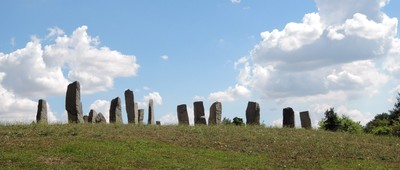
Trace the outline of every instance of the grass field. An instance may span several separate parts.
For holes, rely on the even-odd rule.
[[[0,125],[0,163],[1,169],[282,169],[286,168],[291,169],[400,169],[400,138],[392,137],[382,137],[360,134],[336,133],[312,130],[269,128],[262,127],[214,126],[209,127],[205,126],[143,126],[100,124],[50,125]]]

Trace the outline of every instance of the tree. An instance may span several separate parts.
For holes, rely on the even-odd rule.
[[[334,108],[331,108],[325,112],[325,118],[323,119],[319,122],[320,128],[321,129],[329,131],[338,131],[354,133],[360,133],[364,130],[363,129],[359,122],[356,122],[347,116],[343,115],[342,117],[339,117],[336,112],[335,114]]]
[[[334,108],[330,108],[329,110],[325,110],[327,111],[323,114],[325,114],[325,118],[318,124],[320,124],[320,128],[324,130],[333,131],[337,131],[339,128],[340,124],[339,117],[338,117],[336,112],[335,114]]]
[[[396,122],[394,121],[399,121],[400,113],[400,94],[399,92],[397,98],[396,96],[397,101],[394,105],[394,108],[388,112],[390,112],[389,118],[390,124],[391,125],[392,125]]]
[[[222,121],[222,125],[231,125],[232,123],[232,121],[228,118],[224,117]]]
[[[233,119],[233,123],[238,126],[244,125],[243,119],[241,118],[236,117],[234,118]]]

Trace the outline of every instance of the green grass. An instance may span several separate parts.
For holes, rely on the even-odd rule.
[[[180,126],[163,126],[159,127],[104,124],[53,125],[0,125],[0,169],[7,169],[282,169],[286,168],[291,169],[398,169],[400,165],[400,138],[390,137],[382,137],[360,134],[337,133],[302,129],[286,129],[254,127],[218,126],[198,126],[194,127]]]

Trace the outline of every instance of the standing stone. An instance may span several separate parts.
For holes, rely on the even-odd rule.
[[[177,113],[179,125],[189,125],[189,120],[187,111],[187,107],[186,104],[180,104],[182,105],[178,105],[177,108]]]
[[[249,101],[247,106],[246,113],[246,124],[249,125],[260,125],[260,108],[258,103],[256,102]]]
[[[105,118],[102,113],[98,113],[97,116],[96,116],[94,121],[96,122],[94,123],[107,123]]]
[[[83,117],[84,123],[88,123],[89,121],[88,120],[88,116],[86,115],[84,116]]]
[[[289,107],[283,109],[283,127],[285,127],[294,128],[295,126],[295,117],[293,109]]]
[[[109,119],[110,123],[115,123],[122,124],[121,106],[121,101],[119,97],[116,98],[111,101],[111,103],[109,113]]]
[[[126,111],[129,125],[130,124],[134,124],[138,122],[134,120],[137,119],[137,115],[135,115],[134,104],[134,96],[133,91],[132,91],[129,89],[127,89],[124,94],[125,95],[125,99]]]
[[[138,116],[139,114],[138,119],[138,123],[139,125],[143,125],[144,115],[144,109],[139,109],[138,112]]]
[[[204,108],[203,102],[201,101],[197,101],[195,102],[194,103],[194,124],[197,125],[204,124],[202,125],[207,125],[205,117]]]
[[[153,125],[155,124],[154,120],[155,122],[154,117],[154,110],[153,99],[151,99],[149,100],[148,113],[148,125]]]
[[[136,101],[134,104],[134,110],[135,120],[134,118],[135,123],[133,124],[138,124],[139,117],[138,108],[138,104]]]
[[[156,121],[156,125],[159,126],[161,126],[161,122],[160,121]]]
[[[311,120],[309,114],[309,112],[307,111],[302,111],[304,112],[300,112],[300,116],[301,124],[302,128],[310,129],[312,128],[311,124]]]
[[[37,123],[42,123],[46,124],[48,123],[47,116],[47,104],[45,100],[41,99],[38,102],[38,106],[36,118]]]
[[[95,110],[91,109],[89,113],[88,120],[89,123],[95,123],[95,120],[97,116],[97,112]]]
[[[208,120],[210,126],[211,125],[220,125],[221,123],[222,107],[222,106],[221,102],[215,102],[211,105],[210,109],[209,122]]]
[[[68,85],[66,95],[66,102],[65,107],[68,113],[68,122],[71,123],[83,123],[82,106],[82,104],[80,98],[80,83],[77,81],[74,82]]]

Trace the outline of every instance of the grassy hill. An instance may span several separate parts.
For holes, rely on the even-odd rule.
[[[203,126],[190,127],[180,126],[141,126],[102,124],[55,125],[0,125],[0,164],[3,169],[107,169],[278,169],[282,168],[297,169],[398,169],[400,165],[400,138],[390,137],[380,137],[363,134],[336,133],[312,130],[296,129],[287,129],[256,127],[218,126],[211,127]]]

